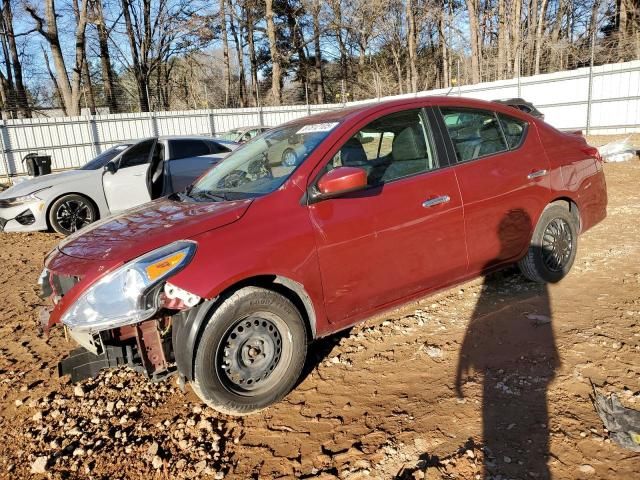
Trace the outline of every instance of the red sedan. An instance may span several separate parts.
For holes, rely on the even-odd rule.
[[[557,282],[569,272],[576,254],[578,235],[606,217],[607,194],[601,159],[582,137],[559,132],[542,121],[506,106],[468,99],[428,97],[366,105],[312,116],[277,127],[243,146],[184,191],[94,224],[63,241],[46,259],[41,282],[45,294],[52,296],[54,305],[45,319],[48,326],[62,322],[80,347],[59,365],[75,382],[113,365],[130,364],[156,380],[177,373],[211,407],[230,414],[248,414],[278,401],[295,385],[304,363],[309,343],[392,307],[517,262],[526,278],[539,282]],[[291,159],[281,156],[285,147],[297,152]]]

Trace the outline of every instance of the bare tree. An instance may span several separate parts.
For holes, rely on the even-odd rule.
[[[272,65],[272,75],[271,100],[276,105],[280,105],[282,97],[281,85],[282,79],[282,73],[281,58],[277,42],[277,37],[274,19],[273,0],[265,0],[265,17],[267,28],[267,32]]]
[[[75,61],[70,78],[67,70],[59,36],[55,4],[55,0],[44,0],[44,18],[40,15],[35,6],[26,3],[25,8],[35,22],[35,29],[45,39],[49,46],[55,68],[55,80],[66,110],[69,115],[78,115],[80,111],[80,99],[82,94],[81,83],[81,74],[85,57],[85,34],[87,22],[87,8],[88,0],[82,0],[77,9],[77,15],[75,33]]]
[[[104,13],[103,0],[91,0],[90,6],[91,8],[89,21],[94,24],[97,30],[98,41],[101,66],[102,82],[102,87],[110,113],[118,113],[119,109],[118,99],[116,94],[115,79],[109,46],[111,28],[107,27]]]

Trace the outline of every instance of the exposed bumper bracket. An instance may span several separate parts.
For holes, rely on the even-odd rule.
[[[135,358],[135,346],[119,346],[105,345],[103,353],[96,355],[82,347],[74,350],[64,359],[58,365],[59,376],[70,375],[72,382],[77,382],[97,376],[101,369],[112,368],[124,365],[128,365],[132,367],[140,366]]]

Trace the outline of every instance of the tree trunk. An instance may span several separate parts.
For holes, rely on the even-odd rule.
[[[83,63],[82,70],[83,84],[82,86],[86,104],[88,107],[91,115],[96,115],[97,112],[95,98],[92,83],[88,66],[88,62],[85,60]]]
[[[109,47],[109,31],[106,25],[103,10],[102,0],[94,0],[93,9],[95,23],[98,35],[98,40],[100,55],[102,80],[103,84],[103,90],[110,113],[118,113],[119,107],[115,89],[115,77],[111,61]]]
[[[265,10],[265,16],[267,28],[267,34],[268,38],[272,63],[272,85],[271,92],[272,102],[276,105],[281,105],[281,80],[282,76],[281,67],[280,55],[277,44],[277,39],[274,21],[273,0],[265,0],[266,9]]]
[[[3,109],[8,112],[10,118],[17,118],[17,103],[15,86],[13,78],[11,63],[9,54],[8,39],[4,32],[6,32],[5,21],[4,15],[0,19],[0,25],[3,31],[0,38],[6,71],[7,75],[2,74],[1,82]]]
[[[320,0],[315,0],[313,4],[313,21],[314,43],[314,64],[316,75],[316,95],[318,104],[322,104],[325,102],[323,70],[322,65],[322,54],[320,40],[321,31],[320,26],[320,15],[321,5]]]
[[[542,0],[542,2],[539,17],[537,23],[536,33],[535,52],[535,57],[534,74],[537,75],[540,73],[540,61],[542,48],[543,36],[543,32],[545,24],[546,13],[548,2],[548,0]]]
[[[512,4],[511,27],[511,44],[514,51],[512,73],[520,75],[521,73],[521,69],[520,67],[522,60],[521,30],[522,0],[514,0]]]
[[[255,28],[254,23],[253,13],[249,11],[247,13],[247,34],[249,53],[250,67],[251,83],[252,95],[255,96],[256,102],[256,106],[259,105],[259,95],[258,72],[258,65],[255,45],[254,32]]]
[[[239,103],[240,107],[246,107],[246,103],[245,90],[246,90],[244,62],[242,46],[233,17],[231,14],[229,20],[230,20],[229,25],[236,48],[236,52],[239,69],[238,89]]]
[[[22,66],[16,43],[13,25],[13,17],[10,0],[4,0],[3,17],[4,15],[4,24],[8,38],[9,48],[11,55],[11,61],[15,83],[15,89],[17,97],[16,101],[19,109],[23,117],[31,117],[31,110],[27,96],[26,89],[24,85]]]
[[[69,115],[78,115],[80,111],[81,81],[82,65],[85,58],[85,36],[87,20],[87,6],[88,0],[82,0],[80,5],[74,0],[72,4],[76,13],[75,46],[75,63],[70,80],[66,67],[58,32],[57,17],[54,0],[45,0],[45,16],[47,27],[44,27],[45,20],[40,17],[32,6],[28,4],[24,5],[27,11],[36,22],[36,29],[48,43],[50,48],[55,70],[55,80],[66,110]]]
[[[417,55],[417,42],[416,25],[414,13],[413,0],[406,0],[406,13],[409,57],[410,87],[412,92],[417,92],[418,88]]]
[[[132,67],[138,93],[139,106],[140,112],[146,112],[150,111],[150,103],[148,93],[149,74],[146,63],[141,62],[139,49],[129,7],[130,0],[121,0],[122,8],[132,59]]]
[[[468,12],[469,20],[469,25],[471,48],[471,71],[472,83],[476,84],[480,82],[480,69],[479,65],[480,51],[479,39],[478,18],[478,0],[465,0]]]
[[[505,0],[498,0],[498,28],[497,51],[497,67],[496,69],[497,79],[505,79],[505,66],[506,62],[505,60],[507,49],[507,34],[508,36],[505,2]]]
[[[221,34],[223,46],[223,51],[224,89],[225,95],[224,106],[229,108],[229,101],[231,86],[230,60],[229,55],[229,50],[226,20],[226,0],[219,0],[220,16]]]

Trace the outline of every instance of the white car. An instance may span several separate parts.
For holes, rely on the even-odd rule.
[[[239,145],[235,143],[206,137],[195,137],[170,136],[148,138],[134,142],[117,145],[102,153],[80,168],[37,177],[20,182],[0,193],[0,231],[11,232],[21,232],[53,229],[57,232],[67,235],[101,218],[117,213],[159,197],[183,190],[204,172],[216,164]]]

